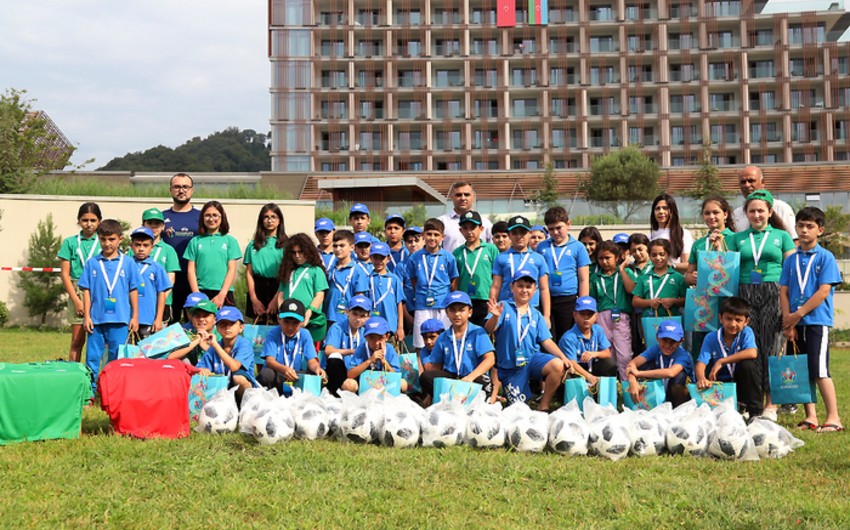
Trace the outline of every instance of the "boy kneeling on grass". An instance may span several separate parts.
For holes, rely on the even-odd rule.
[[[351,392],[357,393],[359,389],[359,377],[365,370],[395,372],[400,372],[399,356],[391,344],[387,342],[391,333],[387,321],[380,317],[371,317],[366,322],[364,329],[365,342],[361,343],[352,355],[346,356],[347,378],[340,389]],[[408,389],[406,381],[401,379],[401,392],[405,393]]]
[[[696,385],[699,390],[708,388],[715,382],[735,382],[740,405],[744,407],[751,419],[763,413],[764,394],[761,381],[761,374],[756,364],[757,348],[754,331],[748,326],[751,307],[746,300],[736,297],[723,299],[718,312],[722,329],[706,336],[695,365]]]
[[[640,398],[640,388],[639,379],[660,379],[664,382],[666,390],[666,400],[671,402],[674,408],[691,399],[687,387],[688,382],[694,380],[694,372],[693,361],[690,354],[680,346],[685,336],[681,325],[678,321],[668,320],[660,324],[656,335],[658,343],[631,361],[627,366],[626,371],[629,383],[628,392],[636,403]],[[639,370],[647,364],[654,367],[647,370]]]
[[[292,386],[299,378],[299,372],[316,374],[326,380],[327,376],[321,367],[310,333],[300,325],[305,321],[305,307],[300,301],[291,298],[283,301],[280,306],[279,319],[279,329],[272,329],[266,337],[262,352],[267,364],[260,370],[259,384],[268,389],[279,388],[284,396],[292,396]]]
[[[495,363],[494,347],[485,329],[470,322],[473,312],[472,301],[467,293],[460,291],[450,292],[446,299],[446,314],[451,323],[450,329],[440,334],[435,343],[428,358],[430,367],[421,374],[420,381],[425,398],[424,406],[428,406],[432,399],[434,388],[434,380],[439,377],[451,379],[459,379],[466,382],[475,382],[483,386],[488,395],[493,390],[488,373]]]
[[[238,387],[236,394],[240,401],[244,390],[255,386],[253,348],[250,342],[241,335],[244,328],[244,319],[242,313],[235,307],[225,306],[216,313],[216,328],[221,337],[220,341],[212,334],[209,340],[210,346],[196,366],[200,369],[201,375],[221,375],[229,377],[229,387]]]
[[[574,372],[588,381],[592,386],[598,382],[598,377],[616,377],[618,370],[617,363],[614,359],[610,350],[611,345],[602,327],[596,323],[598,317],[596,300],[589,296],[583,296],[576,299],[573,315],[574,325],[561,337],[558,346],[570,362]]]

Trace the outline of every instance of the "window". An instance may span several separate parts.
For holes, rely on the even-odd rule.
[[[348,163],[340,161],[338,162],[321,162],[321,172],[342,172],[348,170]]]
[[[321,53],[322,57],[342,57],[344,54],[344,48],[345,48],[343,40],[321,40]]]
[[[629,96],[629,112],[633,114],[655,113],[656,111],[652,96]]]
[[[398,100],[398,113],[397,117],[401,119],[413,119],[424,118],[424,107],[422,102],[414,100]]]
[[[514,158],[512,161],[512,169],[540,169],[540,162],[537,160],[526,160]]]
[[[848,126],[850,123],[846,120],[836,120],[834,124],[834,140],[838,140],[847,141],[850,137],[848,134]]]
[[[550,115],[554,117],[560,117],[564,118],[576,116],[576,104],[574,98],[552,98],[550,102]]]
[[[446,151],[462,149],[461,140],[461,130],[449,130],[447,131],[435,131],[435,143],[434,148],[438,150],[444,150]]]
[[[628,79],[632,82],[652,82],[653,80],[652,65],[643,65],[639,66],[631,65],[628,68]]]
[[[519,54],[526,53],[536,53],[536,41],[532,38],[524,38],[522,39],[514,39],[513,44],[514,48],[514,52]]]
[[[398,40],[397,43],[397,54],[408,57],[413,56],[417,56],[421,54],[422,50],[421,41],[419,40]]]
[[[297,57],[309,57],[311,48],[310,30],[272,30],[272,42],[273,56],[278,57],[292,58]]]
[[[356,51],[356,55],[366,57],[379,56],[384,54],[383,40],[361,40],[357,42]]]
[[[826,40],[825,29],[825,23],[820,23],[813,27],[809,25],[804,26],[799,24],[795,25],[789,25],[788,30],[788,34],[789,44],[812,44],[821,43]]]
[[[626,4],[625,21],[634,21],[647,19],[652,17],[649,4]]]
[[[619,99],[614,97],[600,98],[592,98],[589,99],[590,107],[590,115],[597,116],[602,116],[618,114],[620,112]]]
[[[778,131],[779,128],[777,123],[773,122],[769,122],[767,123],[750,123],[750,142],[755,143],[764,141],[773,142],[782,141]]]
[[[321,101],[321,117],[325,119],[348,119],[348,107],[347,102],[341,101]]]
[[[498,85],[498,74],[496,69],[476,69],[474,73],[474,80],[475,86],[491,88]]]
[[[590,21],[614,21],[614,10],[612,6],[590,6]]]
[[[364,26],[376,26],[381,24],[381,11],[374,9],[358,9],[357,13],[356,18],[357,23]]]
[[[525,150],[532,149],[540,148],[539,133],[537,129],[513,129],[511,132],[512,145],[510,146],[514,149],[521,149]]]
[[[656,141],[653,127],[629,127],[629,145],[644,146],[655,145]]]
[[[551,147],[555,149],[575,148],[577,144],[576,139],[577,137],[576,128],[553,128],[551,131]]]
[[[382,131],[361,131],[359,135],[359,145],[356,147],[361,151],[378,151],[384,149],[382,138]]]
[[[395,24],[408,25],[412,25],[417,26],[422,24],[421,12],[417,9],[413,10],[401,10],[396,13],[395,20]]]
[[[552,53],[574,53],[576,50],[574,39],[571,37],[551,37],[549,41],[549,51]]]
[[[311,75],[309,62],[305,61],[276,61],[271,63],[274,72],[275,86],[279,88],[305,89],[310,87],[310,81]]]
[[[778,158],[776,154],[751,154],[751,162],[754,164],[774,164],[778,162]]]
[[[498,101],[495,99],[475,99],[473,102],[472,116],[475,118],[498,118]]]
[[[614,128],[603,128],[597,129],[595,128],[590,130],[590,147],[596,148],[599,147],[615,147],[620,145],[619,139],[616,135]]]
[[[571,67],[551,67],[549,74],[549,86],[565,86],[575,82],[574,69]]]
[[[400,150],[420,150],[424,148],[423,135],[421,131],[399,131],[397,137],[396,148]]]
[[[750,106],[750,111],[769,110],[773,110],[776,106],[775,91],[765,91],[761,92],[749,92]]]
[[[730,62],[722,62],[718,63],[709,63],[709,79],[712,80],[731,81],[737,79],[737,75],[734,71],[734,65]],[[772,60],[768,62],[772,64]]]
[[[460,9],[451,9],[441,8],[437,7],[432,15],[431,21],[432,25],[447,25],[460,24],[461,22]]]
[[[614,66],[610,66],[594,67],[596,66],[590,68],[590,83],[593,85],[603,85],[607,83],[617,83],[620,81],[619,74],[619,70],[615,71]]]
[[[668,43],[671,50],[695,49],[697,45],[696,39],[694,39],[692,33],[682,33],[680,34],[674,33],[670,35]]]
[[[321,86],[325,88],[347,88],[348,86],[347,71],[343,70],[333,70],[331,71],[322,71],[321,78]]]
[[[792,142],[798,142],[805,143],[817,141],[819,140],[817,122],[811,121],[813,122],[792,122]]]
[[[676,81],[687,82],[697,80],[699,80],[699,70],[694,64],[690,63],[684,64],[674,64],[670,66],[670,81]]]
[[[751,44],[755,46],[774,46],[775,44],[772,29],[760,29],[755,31],[751,38]]]
[[[360,171],[383,171],[383,164],[378,161],[361,161],[358,165]]]
[[[438,161],[434,164],[437,171],[458,171],[462,170],[462,163],[459,161],[448,160],[450,161]]]
[[[589,40],[590,52],[613,52],[618,51],[618,46],[616,45],[612,36],[592,36]]]
[[[709,93],[709,107],[712,112],[737,110],[734,105],[735,97],[733,93]]]
[[[524,87],[536,86],[538,82],[537,77],[537,72],[536,68],[513,68],[511,71],[511,86],[526,86]]]
[[[575,11],[573,6],[555,6],[550,3],[549,6],[549,23],[552,24],[571,22],[576,21]]]
[[[471,46],[471,53],[474,55],[494,55],[498,54],[498,48],[497,39],[473,39]]]
[[[816,106],[816,90],[814,89],[804,91],[798,90],[791,90],[790,95],[791,105],[791,109],[796,109],[809,107],[810,108]]]
[[[512,101],[512,117],[535,117],[540,115],[537,99],[516,99]]]
[[[398,72],[398,87],[405,88],[419,87],[424,86],[424,81],[425,77],[421,70],[403,70]]]
[[[460,41],[457,39],[435,39],[435,45],[432,51],[433,54],[446,56],[459,55],[461,50]]]
[[[770,59],[765,61],[753,61],[749,62],[750,78],[771,78],[775,77],[774,62]]]
[[[478,25],[486,24],[489,25],[496,25],[496,9],[485,9],[480,7],[476,7],[472,8],[470,20],[471,24]]]
[[[325,151],[329,151],[333,152],[342,150],[346,152],[349,148],[347,131],[341,131],[337,132],[324,132],[320,133],[321,143],[321,149]]]
[[[710,127],[711,144],[732,144],[738,142],[738,137],[736,127],[734,124],[720,125],[712,124]]]
[[[699,112],[701,109],[698,103],[697,96],[692,94],[675,94],[670,96],[670,111],[673,113],[692,113]]]
[[[473,133],[473,149],[499,149],[499,133],[495,130],[475,130]]]
[[[464,118],[464,110],[463,105],[460,99],[445,99],[443,100],[438,100],[434,101],[434,109],[433,116],[438,119],[449,118]]]
[[[499,170],[499,162],[496,160],[476,160],[474,163],[474,170]]]
[[[459,70],[446,70],[438,69],[435,73],[434,86],[439,88],[456,87],[462,87],[464,82],[462,72]]]
[[[741,12],[740,5],[740,0],[718,0],[710,3],[706,2],[708,12],[717,17],[739,16]]]
[[[383,71],[365,70],[359,70],[357,73],[356,87],[363,87],[371,88],[375,87],[383,87],[384,83],[383,78]]]
[[[722,49],[734,47],[735,43],[731,31],[723,31],[719,32],[712,32],[708,33],[708,44],[709,48],[715,48]]]
[[[793,58],[789,60],[789,72],[792,77],[802,77],[804,74],[804,62],[802,58],[793,59]]]

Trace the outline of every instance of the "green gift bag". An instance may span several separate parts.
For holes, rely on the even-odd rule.
[[[92,396],[91,372],[83,363],[57,361],[53,362],[22,364],[0,363],[0,445],[16,442],[64,438],[71,439],[80,437],[83,407]]]

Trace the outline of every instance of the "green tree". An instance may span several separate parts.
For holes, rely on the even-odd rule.
[[[64,168],[74,149],[71,147],[64,151],[57,151],[56,144],[57,136],[48,130],[46,120],[32,110],[32,100],[26,99],[26,90],[7,89],[4,95],[0,96],[0,193],[25,193],[38,177],[50,171]]]
[[[824,213],[826,218],[824,235],[818,240],[822,246],[834,254],[839,259],[845,255],[845,248],[850,242],[850,237],[848,237],[848,231],[850,231],[850,214],[844,214],[842,206],[838,205],[828,206]]]
[[[559,194],[557,192],[557,178],[556,178],[553,164],[550,162],[546,164],[541,189],[533,192],[531,199],[535,202],[540,213],[544,213],[550,208],[558,205]]]
[[[18,286],[24,293],[23,303],[31,317],[40,316],[41,325],[45,324],[48,314],[61,312],[65,308],[64,293],[64,288],[58,274],[34,272],[20,272],[18,276]],[[27,266],[34,267],[59,267],[57,256],[61,246],[61,239],[56,233],[57,229],[52,218],[52,214],[48,214],[45,220],[38,223],[36,231],[30,237],[28,249]]]
[[[724,197],[729,194],[722,187],[721,181],[718,177],[718,170],[712,161],[712,157],[713,151],[710,144],[705,144],[702,149],[699,167],[694,176],[694,183],[693,187],[682,193],[687,197],[701,201],[712,196],[719,196]]]
[[[594,158],[588,175],[579,184],[579,191],[584,194],[587,200],[604,208],[620,219],[627,220],[647,202],[653,200],[659,192],[660,169],[657,163],[647,157],[635,146],[629,146],[622,149]]]

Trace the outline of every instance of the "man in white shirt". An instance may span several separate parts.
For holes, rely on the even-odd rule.
[[[759,190],[766,189],[762,172],[757,166],[750,165],[745,167],[740,170],[738,176],[740,189],[744,198],[754,191]],[[776,198],[772,207],[784,224],[786,230],[795,241],[797,238],[797,234],[795,228],[796,221],[794,212],[789,204]],[[732,215],[735,225],[735,231],[740,232],[748,229],[750,225],[742,205],[733,211]]]
[[[475,197],[474,189],[470,183],[463,181],[453,182],[448,194],[453,203],[453,210],[446,213],[439,217],[445,227],[443,244],[443,248],[449,252],[451,252],[463,245],[465,240],[460,232],[459,225],[460,217],[465,213],[474,209]],[[491,234],[492,222],[487,218],[482,216],[483,226],[484,230],[482,234],[482,239],[487,242],[491,242]]]

